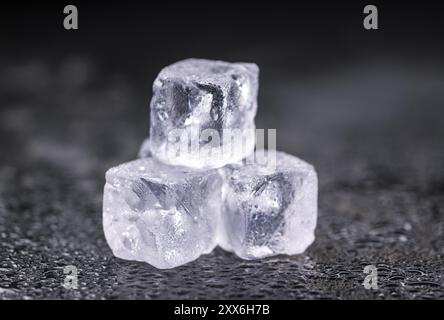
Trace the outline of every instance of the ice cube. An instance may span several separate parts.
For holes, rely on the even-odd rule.
[[[103,225],[106,239],[115,256],[129,260],[144,261],[160,269],[171,268],[182,265],[196,259],[202,254],[210,253],[216,245],[216,228],[219,222],[221,203],[221,177],[216,170],[201,171],[180,167],[173,167],[163,164],[152,158],[145,158],[119,165],[107,171],[103,207]]]
[[[256,163],[232,164],[222,169],[225,174],[224,197],[224,206],[222,210],[222,225],[220,226],[219,245],[226,250],[234,251],[239,257],[246,259],[254,259],[281,254],[289,255],[302,253],[314,240],[314,233],[317,217],[317,174],[311,165],[293,156],[280,152],[269,151],[266,155],[270,157],[275,157],[275,165],[268,165]]]
[[[152,157],[151,147],[150,140],[149,138],[146,138],[141,145],[141,146],[138,153],[138,157],[141,158],[145,158]]]
[[[216,168],[232,162],[238,161],[247,156],[253,151],[255,143],[255,127],[254,120],[257,108],[258,80],[259,70],[256,64],[250,63],[232,63],[200,59],[187,59],[175,63],[164,68],[159,74],[153,84],[153,96],[151,102],[150,133],[152,152],[155,157],[168,164],[185,166],[197,168]]]

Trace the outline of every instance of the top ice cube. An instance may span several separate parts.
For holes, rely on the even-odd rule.
[[[221,167],[226,164],[238,161],[247,156],[254,150],[255,140],[255,127],[254,120],[257,108],[258,81],[259,69],[255,63],[232,63],[200,59],[187,59],[173,64],[162,69],[153,84],[153,95],[150,106],[151,110],[150,127],[151,149],[154,156],[164,162],[171,165],[179,165],[197,168],[214,168]]]

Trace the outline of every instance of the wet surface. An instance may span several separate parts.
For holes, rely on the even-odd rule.
[[[416,68],[405,65],[397,68],[387,65],[376,65],[342,71],[339,78],[330,70],[299,82],[284,73],[269,69],[265,63],[257,123],[259,128],[277,128],[279,149],[295,154],[315,165],[320,178],[319,216],[315,242],[303,255],[292,257],[281,256],[257,261],[244,261],[220,249],[184,266],[170,270],[158,270],[144,263],[123,261],[113,256],[104,238],[101,221],[102,190],[105,170],[114,165],[135,158],[140,144],[148,132],[148,102],[151,93],[120,74],[104,77],[92,59],[75,58],[57,62],[11,63],[1,78],[2,105],[0,116],[0,299],[56,299],[63,298],[100,299],[126,298],[145,299],[171,298],[182,299],[299,299],[337,298],[406,299],[444,299],[444,291],[444,136],[444,76],[433,69],[418,75]],[[61,286],[64,279],[63,267],[75,265],[79,273],[79,290],[68,290]],[[366,265],[376,265],[378,272],[378,290],[366,290],[362,284],[366,275],[363,271]],[[368,84],[379,94],[368,95]],[[384,90],[388,83],[393,87],[390,91]]]

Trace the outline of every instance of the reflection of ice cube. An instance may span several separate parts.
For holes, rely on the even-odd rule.
[[[196,259],[202,254],[210,253],[216,244],[216,228],[220,217],[221,197],[221,176],[214,170],[202,172],[181,167],[171,167],[161,163],[151,157],[126,163],[110,169],[106,174],[106,182],[104,194],[103,215],[104,230],[107,241],[116,256],[124,259],[144,261],[158,268],[172,268],[186,263]]]
[[[223,170],[226,181],[224,188],[225,201],[222,211],[222,222],[219,243],[225,249],[234,251],[237,255],[245,259],[252,259],[281,254],[297,254],[302,252],[313,242],[317,216],[317,174],[312,166],[293,156],[280,152],[276,152],[276,167],[264,166],[252,163],[235,164],[226,166]]]
[[[150,134],[152,151],[153,155],[167,164],[188,166],[198,168],[216,168],[242,159],[250,154],[254,150],[255,130],[254,118],[257,108],[258,78],[259,69],[256,64],[246,63],[231,63],[199,59],[189,59],[178,62],[166,67],[160,72],[153,85],[153,97],[151,101]],[[234,133],[234,141],[223,137]],[[225,146],[230,143],[234,146]]]

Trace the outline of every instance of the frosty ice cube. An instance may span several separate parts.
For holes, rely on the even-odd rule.
[[[144,261],[158,268],[164,269],[176,267],[196,259],[202,254],[210,253],[216,245],[216,228],[219,221],[221,202],[221,176],[214,170],[204,172],[180,167],[171,167],[161,163],[151,157],[122,164],[107,171],[103,207],[103,225],[106,239],[115,256],[129,260]]]
[[[150,138],[146,138],[142,143],[139,150],[138,154],[138,158],[145,158],[152,157],[151,148]]]
[[[197,168],[216,168],[232,162],[238,161],[247,156],[253,151],[255,143],[255,127],[254,120],[257,108],[258,80],[259,69],[255,63],[232,63],[200,59],[187,59],[163,68],[153,83],[153,95],[150,106],[151,110],[150,126],[151,149],[153,156],[170,165],[179,165]]]
[[[275,166],[252,163],[227,165],[223,170],[225,174],[224,197],[224,206],[222,210],[222,223],[220,227],[219,244],[226,250],[234,251],[239,257],[246,259],[253,259],[282,254],[292,255],[302,253],[314,240],[314,233],[317,217],[317,176],[313,166],[293,156],[280,152],[269,151],[267,155],[276,157]]]

